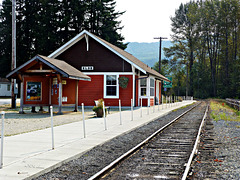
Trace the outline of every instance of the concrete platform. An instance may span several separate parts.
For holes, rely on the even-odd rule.
[[[81,156],[85,152],[96,146],[124,133],[128,132],[153,120],[168,113],[173,110],[192,103],[196,101],[185,101],[169,105],[161,105],[149,108],[149,115],[147,107],[142,108],[142,117],[140,117],[141,112],[140,108],[135,109],[133,113],[133,120],[131,120],[131,111],[121,111],[122,125],[120,125],[120,113],[108,114],[106,118],[107,128],[105,131],[104,118],[93,118],[85,121],[86,127],[86,139],[83,135],[83,123],[82,121],[54,127],[55,147],[52,151],[52,143],[51,128],[36,131],[8,137],[5,137],[4,141],[3,162],[3,167],[0,171],[0,180],[9,180],[30,179],[39,175],[47,172],[59,166],[63,163]]]

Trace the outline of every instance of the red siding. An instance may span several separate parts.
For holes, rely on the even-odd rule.
[[[105,100],[104,101],[106,106],[118,106],[119,104],[119,100],[120,98],[121,100],[121,105],[124,106],[130,106],[131,104],[131,99],[133,94],[133,90],[132,75],[119,75],[119,77],[124,76],[129,78],[129,80],[128,85],[126,89],[119,87],[119,99],[118,98],[104,98],[104,75],[88,75],[91,77],[91,81],[90,82],[84,81],[79,81],[79,104],[80,106],[82,102],[86,106],[93,106],[95,105],[94,100],[97,100],[102,98]]]
[[[124,89],[120,87],[119,88],[119,97],[121,100],[122,107],[123,106],[130,106],[131,104],[131,100],[133,97],[133,76],[131,75],[121,75],[118,77],[124,76],[128,78],[129,78],[129,80],[128,85],[126,89]],[[108,101],[106,100],[108,102],[112,104],[116,104],[112,106],[114,106],[118,105],[118,101],[117,103],[117,105],[115,101],[117,100]],[[109,105],[110,107],[110,104]]]
[[[142,106],[147,106],[148,104],[148,99],[142,99]]]
[[[138,95],[139,95],[138,91],[139,87],[138,89],[139,84],[138,86],[139,80],[136,80],[136,84],[135,91],[136,92],[135,95],[136,96],[135,99],[136,104],[134,105],[139,106],[141,105],[139,104],[138,103]],[[139,78],[137,77],[139,76],[135,76],[135,79]]]
[[[150,106],[153,106],[154,104],[154,99],[152,98],[150,98]]]
[[[82,102],[86,106],[94,106],[94,100],[97,100],[103,98],[103,91],[104,91],[103,87],[104,83],[103,81],[104,79],[104,75],[89,75],[90,78],[91,76],[91,81],[79,81],[79,85],[78,102],[80,106]]]
[[[76,88],[75,90],[76,84],[76,80],[70,79],[63,79],[66,80],[66,85],[63,84],[62,86],[63,88],[62,97],[67,97],[67,102],[63,102],[63,104],[75,104],[75,96]]]

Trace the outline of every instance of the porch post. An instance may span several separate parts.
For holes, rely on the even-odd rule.
[[[75,108],[74,112],[77,112],[78,110],[78,82],[80,81],[76,80],[75,91]]]
[[[20,86],[21,89],[20,94],[20,109],[19,114],[24,114],[23,107],[23,101],[24,87],[23,83],[24,84],[23,80],[22,79]]]

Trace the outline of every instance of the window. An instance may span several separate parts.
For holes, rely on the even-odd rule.
[[[118,75],[105,75],[104,78],[105,76],[104,85],[105,83],[105,87],[104,91],[105,90],[104,94],[105,96],[103,97],[108,98],[117,98],[119,97],[118,90]]]
[[[141,96],[147,96],[147,79],[146,78],[144,79],[140,79],[140,86]]]
[[[10,91],[10,85],[8,83],[7,87],[7,91]]]
[[[155,95],[154,90],[155,84],[154,79],[150,79],[150,96],[154,96]]]

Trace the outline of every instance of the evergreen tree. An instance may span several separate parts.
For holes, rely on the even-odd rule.
[[[12,23],[12,18],[11,14],[12,10],[11,4],[13,3],[9,0],[7,0],[2,2],[2,7],[0,10],[0,68],[0,73],[1,77],[5,77],[5,76],[11,69],[11,57],[12,43],[11,45],[12,39],[12,29],[11,31]]]
[[[125,49],[127,45],[123,43],[124,37],[118,32],[124,27],[120,27],[120,23],[116,20],[124,12],[116,12],[115,7],[116,3],[115,0],[77,0],[73,1],[61,0],[16,0],[17,22],[17,37],[16,41],[17,45],[17,66],[19,66],[37,54],[49,55],[49,54],[65,43],[85,29],[90,31],[113,44],[123,49]],[[2,7],[0,10],[0,62],[1,68],[0,72],[2,77],[9,73],[11,66],[11,34],[12,28],[11,23],[12,19],[11,15],[12,7],[11,9],[12,4],[10,0],[3,0]]]

